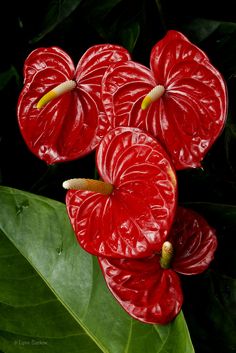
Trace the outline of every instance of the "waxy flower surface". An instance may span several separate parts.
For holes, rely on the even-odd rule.
[[[150,133],[163,144],[170,154],[176,169],[182,169],[190,167],[198,167],[207,152],[221,132],[225,124],[227,109],[227,96],[225,83],[220,73],[210,62],[206,54],[192,43],[182,34],[176,31],[170,30],[163,39],[158,42],[152,49],[150,59],[150,69],[133,61],[122,62],[114,64],[106,71],[102,83],[102,94],[103,102],[107,116],[107,129],[119,126],[134,126]]]
[[[76,68],[71,59],[63,50],[57,47],[41,48],[35,50],[27,57],[24,67],[24,86],[18,101],[18,120],[20,129],[26,143],[31,151],[41,159],[50,164],[76,159],[92,151],[96,146],[99,140],[99,129],[102,129],[102,122],[104,118],[104,109],[101,100],[101,80],[105,71],[111,63],[130,59],[129,53],[123,47],[107,44],[93,46],[87,50],[80,60]]]
[[[161,324],[165,324],[174,319],[181,309],[183,301],[183,297],[180,280],[177,272],[186,275],[198,274],[206,270],[213,258],[217,245],[217,241],[214,229],[209,226],[202,216],[191,210],[183,208],[177,208],[175,221],[168,237],[168,241],[163,243],[162,253],[153,253],[153,255],[142,259],[117,259],[113,258],[99,257],[99,261],[104,277],[109,289],[120,304],[131,316],[145,323]]]
[[[153,137],[137,128],[119,128],[111,130],[101,141],[97,150],[96,157],[97,168],[102,181],[78,180],[72,180],[64,183],[64,187],[69,188],[66,198],[67,209],[74,231],[81,246],[87,251],[95,255],[130,258],[146,257],[161,249],[163,242],[166,238],[173,221],[176,207],[177,189],[175,171],[167,154],[163,148]],[[74,190],[82,187],[86,190]],[[102,184],[102,189],[98,187]]]
[[[24,68],[25,82],[18,101],[18,121],[23,136],[30,150],[41,159],[50,164],[77,159],[96,149],[96,165],[101,180],[81,179],[71,179],[62,184],[69,190],[66,197],[66,204],[69,217],[78,241],[82,248],[97,257],[108,287],[123,308],[133,317],[147,323],[167,324],[181,311],[183,296],[179,274],[190,275],[201,273],[208,267],[213,258],[217,243],[215,232],[200,215],[193,211],[182,208],[176,210],[177,194],[177,183],[175,169],[198,167],[205,155],[220,133],[225,123],[227,107],[227,96],[224,81],[217,69],[213,67],[206,55],[179,32],[169,31],[164,38],[153,47],[150,59],[150,69],[131,60],[129,53],[123,47],[107,44],[93,46],[83,55],[76,68],[69,56],[59,47],[40,48],[33,51],[26,60]]]

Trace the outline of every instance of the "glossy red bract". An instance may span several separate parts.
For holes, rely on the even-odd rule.
[[[111,63],[121,60],[130,60],[129,53],[123,48],[115,45],[105,44],[103,45],[96,45],[87,50],[80,60],[76,68],[71,59],[63,50],[57,47],[41,48],[34,50],[28,57],[25,62],[24,68],[25,84],[18,101],[18,120],[21,132],[28,147],[35,155],[49,164],[71,160],[78,158],[88,153],[94,149],[99,141],[100,137],[100,128],[102,131],[104,116],[104,110],[101,101],[101,80],[105,71]],[[53,100],[47,104],[41,109],[36,109],[36,104],[43,95],[62,83],[68,80],[75,80],[77,85],[75,89]]]
[[[186,275],[191,275],[198,274],[207,269],[211,261],[213,260],[215,251],[217,247],[217,240],[214,229],[210,226],[203,217],[196,212],[191,210],[180,207],[178,206],[174,224],[171,231],[167,239],[173,244],[175,253],[172,263],[172,268],[177,272]]]
[[[217,69],[213,67],[205,53],[195,46],[181,33],[172,30],[167,32],[166,36],[153,47],[150,59],[151,70],[138,63],[132,61],[114,64],[106,71],[102,83],[102,94],[104,106],[107,114],[107,129],[119,126],[134,126],[149,132],[160,140],[170,154],[176,169],[182,169],[190,167],[198,167],[203,158],[222,130],[226,119],[227,107],[227,95],[225,83]],[[145,110],[141,110],[142,99],[157,85],[163,85],[165,89],[165,94]]]
[[[179,277],[172,269],[163,270],[160,265],[158,256],[154,256],[139,260],[129,259],[121,259],[103,258],[99,257],[99,261],[104,277],[109,288],[114,296],[126,311],[134,318],[146,323],[159,324],[165,324],[171,321],[180,312],[183,301],[183,296]]]
[[[123,308],[134,318],[146,323],[161,324],[165,324],[173,320],[180,310],[183,302],[183,296],[179,277],[176,272],[184,274],[196,274],[201,272],[207,268],[212,260],[216,249],[217,244],[214,229],[209,226],[202,216],[191,210],[182,208],[178,208],[176,214],[175,221],[168,239],[172,243],[174,248],[173,258],[170,269],[163,269],[160,265],[160,254],[155,254],[143,259],[119,259],[100,257],[98,259],[107,285],[111,292]]]
[[[173,221],[175,211],[177,192],[175,172],[167,154],[160,144],[148,134],[136,128],[116,128],[108,133],[100,143],[96,153],[97,168],[102,180],[115,186],[109,197],[96,192],[87,191],[71,190],[67,193],[66,200],[67,208],[70,219],[80,245],[87,251],[95,255],[99,255],[115,257],[144,257],[150,255],[155,251],[160,251],[163,242],[166,238]]]

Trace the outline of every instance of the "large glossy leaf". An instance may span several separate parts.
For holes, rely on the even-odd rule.
[[[66,0],[62,1],[58,0],[52,0],[48,2],[47,6],[43,7],[42,25],[42,29],[40,33],[35,37],[31,40],[31,43],[35,43],[42,39],[45,35],[49,33],[59,24],[70,15],[78,7],[81,2],[81,0]]]
[[[234,244],[236,229],[236,206],[234,205],[221,204],[205,202],[196,202],[192,203],[186,203],[187,207],[193,208],[203,215],[210,225],[216,229],[216,233],[218,240],[218,249],[216,253],[215,265],[219,271],[231,277],[236,278],[236,268],[235,264],[236,254],[236,248],[231,244]]]
[[[141,16],[143,15],[144,1],[135,2],[135,7],[132,3],[132,1],[112,0],[104,0],[99,2],[96,0],[87,0],[86,2],[82,2],[81,7],[85,17],[88,21],[89,25],[91,25],[103,39],[104,42],[118,43],[123,46],[131,52],[133,51],[139,38],[141,30]]]
[[[228,166],[233,177],[236,176],[236,162],[235,157],[233,152],[234,152],[236,144],[236,114],[235,116],[236,109],[236,105],[234,102],[234,107],[232,107],[232,115],[230,114],[228,118],[224,136],[224,145],[226,157],[227,166]],[[232,90],[233,93],[236,82],[236,75],[234,78],[234,86]]]
[[[4,352],[25,353],[37,352],[41,350],[45,353],[58,353],[70,351],[71,352],[102,352],[98,347],[78,324],[52,293],[37,273],[27,261],[7,238],[2,231],[0,234],[0,337],[0,347]]]
[[[0,90],[3,90],[8,83],[14,78],[15,78],[17,84],[19,84],[19,76],[17,71],[15,67],[13,66],[12,65],[9,69],[3,72],[0,72]]]
[[[82,8],[87,14],[89,21],[94,22],[98,22],[98,25],[110,11],[118,5],[122,0],[105,0],[101,1],[93,0],[86,0],[88,1],[82,3]]]
[[[140,34],[140,24],[137,22],[131,22],[131,23],[120,30],[119,35],[120,40],[123,46],[129,50],[129,52],[132,52],[134,49]]]
[[[236,329],[236,314],[235,310],[236,304],[235,288],[236,284],[236,268],[235,264],[236,254],[235,246],[236,218],[236,207],[233,205],[206,203],[199,202],[188,204],[188,207],[192,207],[203,215],[211,225],[215,227],[218,240],[218,247],[216,251],[215,258],[212,264],[211,270],[202,275],[190,277],[184,279],[185,297],[186,299],[184,307],[187,318],[189,319],[190,329],[197,352],[206,353],[219,352],[230,353],[235,352],[236,346],[235,327]]]
[[[73,318],[88,337],[95,342],[96,346],[103,352],[108,353],[139,353],[144,352],[147,346],[149,353],[163,352],[167,353],[193,353],[193,349],[185,322],[182,313],[169,325],[162,326],[143,324],[130,318],[118,305],[106,287],[99,268],[96,258],[84,252],[77,243],[66,214],[65,205],[49,199],[6,187],[0,187],[0,201],[1,205],[0,216],[0,224],[1,230],[35,269],[58,299],[65,307]],[[14,323],[9,316],[8,325],[21,322],[21,315],[17,316],[17,312],[13,313]],[[58,314],[58,318],[64,329],[64,317]],[[5,300],[9,299],[12,290],[8,290]],[[44,314],[38,320],[44,325]],[[42,297],[39,290],[37,302]],[[27,284],[25,291],[27,296],[29,289]],[[18,352],[27,352],[24,347]],[[14,345],[9,352],[15,352]],[[1,342],[0,350],[5,350]],[[92,348],[88,352],[98,352]],[[12,336],[8,333],[8,339],[11,340]],[[31,297],[31,302],[37,299]],[[20,271],[18,265],[16,271]]]
[[[185,291],[186,304],[184,307],[189,324],[190,331],[192,334],[193,341],[196,352],[207,353],[218,352],[231,353],[235,352],[236,346],[236,338],[235,334],[236,322],[235,308],[236,302],[235,292],[236,286],[236,280],[230,277],[211,271],[198,277],[197,276],[185,278],[186,282],[184,287]]]
[[[201,48],[207,52],[210,56],[214,58],[214,63],[227,78],[231,75],[234,75],[236,71],[236,23],[230,22],[217,21],[207,20],[203,18],[197,18],[183,26],[185,31],[191,35],[197,41],[201,41]]]

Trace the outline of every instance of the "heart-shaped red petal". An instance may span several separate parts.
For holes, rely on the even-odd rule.
[[[51,69],[55,72],[57,71],[62,74],[63,74],[65,78],[72,79],[73,77],[75,68],[70,56],[58,47],[49,47],[47,48],[38,48],[31,52],[25,61],[24,66],[24,84],[31,83],[34,79],[36,74],[46,69]],[[52,78],[49,74],[48,80],[48,84],[52,83]]]
[[[207,55],[200,49],[192,43],[181,33],[173,30],[169,30],[166,34],[164,38],[159,41],[152,49],[150,57],[150,67],[156,81],[162,84],[165,82],[166,85],[169,86],[175,81],[176,70],[175,69],[175,65],[183,64],[188,63],[198,63],[203,65],[207,65],[211,66],[209,62]],[[185,74],[189,73],[188,72],[188,67],[187,65]],[[184,74],[182,71],[181,76]],[[174,72],[171,71],[174,69]]]
[[[215,251],[217,246],[217,239],[215,235],[215,231],[206,221],[203,217],[193,210],[178,207],[176,213],[175,220],[170,233],[167,239],[173,244],[174,250],[174,255],[171,267],[177,272],[186,275],[192,275],[200,273],[207,269],[211,261],[213,260]]]
[[[183,297],[179,277],[172,269],[164,270],[160,267],[159,256],[155,255],[144,259],[135,260],[133,259],[116,259],[99,257],[99,262],[107,285],[111,292],[125,310],[134,318],[146,323],[159,324],[165,324],[173,320],[180,310],[183,302]]]
[[[104,44],[92,47],[84,54],[75,70],[73,63],[69,56],[62,49],[54,47],[37,49],[30,54],[26,60],[24,68],[25,80],[25,84],[18,101],[18,118],[20,129],[27,145],[34,154],[49,164],[76,159],[88,153],[94,149],[100,140],[98,128],[102,130],[102,123],[104,119],[104,110],[101,101],[100,89],[102,76],[109,65],[117,60],[129,60],[129,54],[124,48],[117,46]],[[76,81],[76,88],[56,98],[45,105],[42,109],[38,109],[36,105],[42,96],[60,84],[68,80],[72,80]]]
[[[174,31],[169,31],[165,37],[155,45],[151,53],[150,63],[151,71],[138,63],[130,61],[126,63],[118,63],[110,67],[106,72],[102,82],[103,100],[108,119],[107,125],[114,127],[122,125],[139,127],[149,132],[163,143],[171,156],[177,170],[192,167],[198,167],[209,149],[223,129],[227,112],[227,95],[225,83],[222,77],[215,67],[213,67],[205,53],[195,46],[181,33]],[[141,103],[145,96],[157,85],[165,86],[165,92],[157,101],[152,103],[145,111],[141,110]]]
[[[102,98],[108,120],[108,125],[112,128],[119,126],[134,126],[144,130],[148,130],[146,118],[146,113],[140,109],[143,97],[155,86],[155,81],[151,72],[149,69],[142,65],[129,60],[128,62],[119,63],[119,65],[114,64],[110,66],[105,73],[102,82]]]
[[[108,133],[101,142],[98,148],[96,157],[98,170],[102,180],[114,186],[113,192],[108,196],[101,195],[100,193],[88,191],[70,190],[67,194],[66,200],[68,213],[73,227],[79,242],[86,251],[96,255],[119,257],[145,257],[156,251],[160,251],[163,242],[166,238],[174,217],[176,202],[176,179],[174,170],[168,156],[160,144],[148,134],[136,128],[116,128]]]

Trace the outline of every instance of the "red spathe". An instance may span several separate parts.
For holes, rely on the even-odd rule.
[[[102,181],[112,184],[114,188],[111,194],[105,196],[97,192],[75,190],[71,190],[67,193],[66,200],[67,208],[71,223],[81,246],[87,251],[95,255],[132,258],[137,257],[144,257],[150,255],[155,251],[160,251],[163,242],[166,238],[173,221],[176,207],[177,189],[175,171],[169,158],[162,146],[150,135],[136,128],[115,128],[109,132],[100,143],[96,153],[97,168]]]
[[[43,48],[36,49],[27,57],[24,67],[25,84],[18,101],[18,120],[20,129],[25,141],[29,148],[35,155],[49,164],[72,160],[84,156],[93,150],[99,142],[101,133],[99,131],[103,129],[104,111],[101,99],[101,81],[104,73],[110,64],[120,60],[129,60],[129,53],[123,48],[115,45],[105,44],[100,45],[96,45],[87,50],[80,60],[76,68],[71,59],[63,50],[57,47]],[[76,88],[54,99],[48,103],[41,109],[37,109],[36,105],[42,96],[60,84],[68,80],[74,80],[76,83]]]
[[[171,156],[176,169],[181,169],[200,166],[201,161],[224,127],[227,111],[227,94],[224,80],[216,68],[212,65],[204,52],[194,45],[181,33],[172,30],[167,32],[166,36],[153,47],[150,58],[150,69],[138,63],[131,61],[116,63],[107,70],[102,81],[102,97],[107,117],[107,129],[119,126],[134,126],[149,132],[163,144]],[[145,96],[157,85],[163,85],[166,91],[157,101],[152,103],[146,110],[141,110],[141,103]]]
[[[99,257],[99,263],[108,287],[121,306],[134,318],[146,323],[161,324],[166,324],[174,319],[181,309],[183,301],[183,296],[179,277],[176,272],[187,275],[200,273],[207,269],[213,259],[217,245],[217,241],[214,230],[201,215],[191,210],[182,208],[177,208],[175,220],[167,240],[173,244],[173,258],[169,269],[163,269],[160,265],[160,253],[143,259],[119,259]]]

